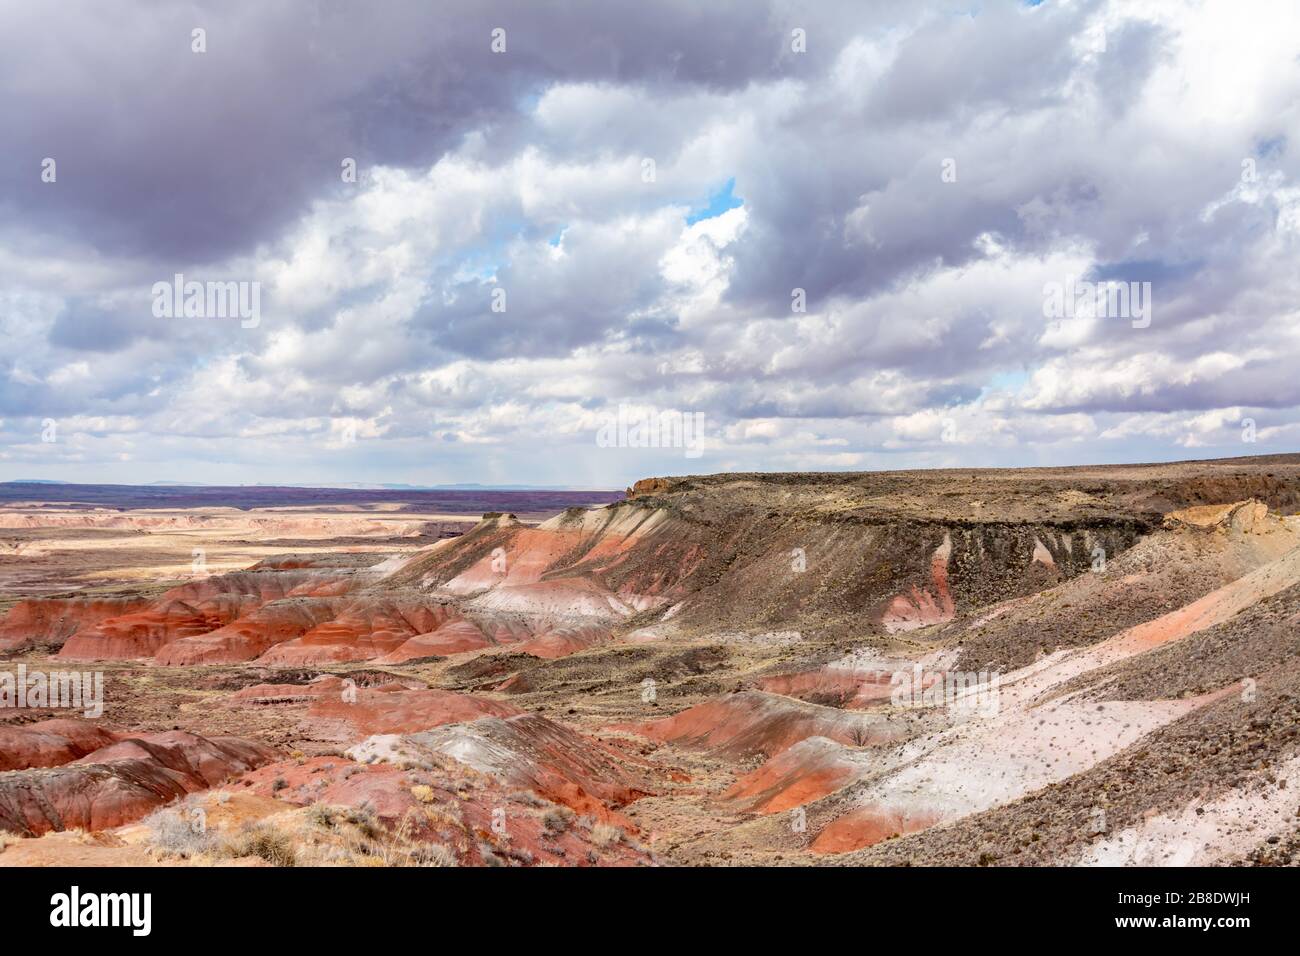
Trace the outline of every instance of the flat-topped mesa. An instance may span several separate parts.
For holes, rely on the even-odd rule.
[[[663,515],[656,534],[602,575],[608,585],[653,573],[678,627],[799,628],[910,630],[952,619],[955,614],[1044,589],[1116,557],[1163,524],[1226,520],[1234,533],[1259,533],[1280,524],[1270,510],[1291,513],[1300,501],[1300,454],[1168,464],[1022,469],[967,469],[858,473],[745,473],[646,478],[628,488],[628,502],[606,506],[606,510],[642,509]]]
[[[674,507],[704,509],[748,506],[785,513],[806,512],[832,518],[848,518],[868,521],[901,517],[973,523],[1006,522],[1085,522],[1091,519],[1135,518],[1154,529],[1168,512],[1195,506],[1258,499],[1276,513],[1293,514],[1300,510],[1300,453],[1171,463],[1025,468],[948,469],[870,472],[728,473],[646,478],[634,483],[626,492],[629,501],[653,496]]]
[[[1050,492],[1047,506],[1018,500],[1011,509],[999,507],[993,490],[982,486],[955,504],[950,483],[929,489],[920,502],[906,495],[867,493],[851,482],[803,480],[804,476],[710,476],[639,481],[628,500],[599,507],[570,509],[533,528],[490,515],[462,537],[433,546],[403,564],[382,583],[387,587],[413,587],[457,601],[480,624],[503,616],[527,622],[536,635],[598,624],[616,630],[636,615],[670,611],[674,627],[755,630],[820,628],[904,631],[950,620],[957,612],[1033,591],[1090,568],[1097,549],[1117,555],[1158,523],[1158,516],[1125,514],[1082,493],[1063,497]],[[550,640],[547,655],[589,644],[596,635],[583,631],[580,640]]]
[[[138,606],[19,605],[0,628],[0,649],[9,641],[65,641],[59,656],[65,659],[151,659],[168,667],[255,660],[276,665],[372,660],[393,664],[505,647],[539,657],[559,657],[632,634],[636,641],[727,632],[742,641],[786,633],[820,639],[903,632],[947,624],[981,608],[1042,591],[1111,562],[1143,538],[1187,528],[1190,538],[1220,528],[1230,543],[1271,543],[1285,535],[1269,533],[1300,521],[1275,515],[1300,499],[1300,457],[1090,468],[1000,469],[862,473],[726,474],[645,478],[632,485],[625,501],[566,510],[535,526],[506,511],[489,511],[466,533],[368,567],[356,558],[277,556],[253,570],[216,575],[186,584]]]

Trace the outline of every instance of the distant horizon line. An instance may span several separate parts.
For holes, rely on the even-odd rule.
[[[619,492],[630,489],[637,481],[652,478],[695,478],[721,475],[850,474],[895,473],[941,471],[971,471],[1083,469],[1101,467],[1134,467],[1289,458],[1300,456],[1299,450],[1236,455],[1135,460],[1089,461],[1066,464],[1038,465],[950,465],[923,467],[875,469],[785,470],[758,471],[738,469],[710,472],[663,473],[630,479],[620,487],[599,487],[568,485],[495,484],[464,482],[424,485],[397,483],[344,482],[317,484],[266,482],[225,484],[160,480],[146,483],[120,482],[83,482],[52,479],[29,478],[0,480],[0,485],[44,485],[90,487],[151,488],[288,488],[304,490],[415,492],[470,490],[497,491]]]
[[[432,485],[418,485],[402,483],[376,484],[360,482],[309,484],[266,482],[228,484],[174,481],[157,481],[144,483],[122,482],[87,482],[45,479],[0,479],[0,485],[49,485],[71,487],[93,487],[202,489],[257,488],[267,489],[288,488],[303,490],[384,491],[444,491],[467,490],[503,491],[620,492],[625,488],[560,485],[492,484],[467,482]]]

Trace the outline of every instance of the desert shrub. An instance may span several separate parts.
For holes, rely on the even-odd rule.
[[[297,865],[297,856],[294,844],[290,835],[264,822],[245,826],[227,848],[228,854],[235,857],[256,856],[275,866],[290,867]]]
[[[316,803],[307,808],[305,816],[309,824],[325,829],[334,829],[337,817],[344,812],[338,808],[322,803]]]
[[[453,802],[441,802],[424,807],[425,817],[429,824],[435,827],[458,829],[463,828],[463,816],[460,806]]]
[[[426,760],[413,758],[404,758],[395,763],[400,769],[406,771],[430,772],[436,769],[433,764]]]
[[[602,822],[595,824],[591,831],[591,839],[598,847],[605,848],[622,842],[625,836],[624,831],[619,827]]]
[[[544,834],[552,837],[564,833],[569,827],[576,815],[566,807],[555,806],[543,813],[541,818]]]
[[[346,819],[348,823],[357,828],[362,835],[369,839],[377,839],[383,834],[384,830],[378,818],[369,804],[364,803],[356,807],[348,809]]]
[[[414,849],[411,855],[412,861],[421,866],[432,867],[454,867],[459,865],[456,855],[450,848],[440,844],[424,844]]]
[[[423,804],[431,803],[435,798],[434,790],[430,786],[420,784],[411,787],[411,794],[417,801]]]
[[[195,825],[195,821],[177,808],[165,808],[154,812],[142,821],[149,832],[149,845],[165,856],[188,858],[212,851],[215,846],[215,839],[204,829]]]

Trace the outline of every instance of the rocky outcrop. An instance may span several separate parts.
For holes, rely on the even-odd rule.
[[[310,855],[316,847],[324,847],[326,863],[372,863],[377,853],[372,844],[348,832],[356,820],[368,828],[370,841],[397,837],[404,850],[398,859],[416,864],[433,860],[440,865],[479,866],[628,866],[653,864],[651,853],[617,825],[618,813],[580,814],[529,789],[425,747],[397,764],[378,757],[367,763],[332,757],[275,763],[246,775],[232,805],[242,798],[274,804],[285,836],[304,851],[300,866],[321,858]],[[209,806],[207,820],[219,826],[223,814]],[[355,858],[358,842],[367,848],[360,861]],[[309,807],[296,813],[286,813],[284,806]],[[390,861],[395,855],[389,848],[382,857]]]
[[[162,646],[154,657],[158,664],[170,666],[245,661],[258,657],[277,645],[293,640],[335,617],[340,599],[322,598],[286,598],[268,603],[224,626],[204,633],[179,638]]]
[[[1144,518],[1094,512],[1090,498],[1077,491],[1064,505],[1017,507],[1014,521],[973,499],[970,518],[921,518],[912,501],[857,503],[844,479],[819,485],[778,476],[761,480],[651,479],[634,486],[632,500],[602,507],[571,509],[533,528],[509,513],[490,512],[468,533],[366,570],[296,557],[265,561],[258,570],[219,575],[174,589],[145,608],[104,619],[73,634],[59,654],[73,660],[148,658],[169,666],[256,660],[259,664],[304,666],[372,660],[389,664],[478,652],[516,643],[523,652],[545,658],[568,656],[619,638],[635,621],[644,637],[670,618],[678,632],[810,633],[829,638],[870,630],[884,635],[943,625],[969,610],[1040,590],[1091,568],[1099,551],[1112,557],[1129,548],[1150,523]]]
[[[68,639],[58,656],[76,660],[140,659],[152,657],[165,645],[212,632],[248,615],[270,602],[292,597],[336,597],[354,588],[361,581],[358,576],[349,573],[305,571],[246,571],[212,576],[174,588],[143,610],[103,620],[88,629],[81,630]]]
[[[1256,499],[1249,499],[1244,501],[1218,505],[1201,505],[1172,512],[1164,517],[1163,526],[1170,530],[1192,530],[1230,534],[1251,534],[1283,529],[1283,521],[1276,516],[1270,516],[1267,504]]]
[[[370,688],[353,688],[351,694],[323,695],[314,702],[308,712],[309,718],[333,720],[347,726],[352,740],[371,734],[390,734],[412,732],[445,724],[477,719],[483,716],[513,717],[523,711],[513,705],[483,697],[435,689],[413,690],[396,683]]]
[[[675,743],[679,746],[702,749],[733,758],[743,758],[758,755],[771,757],[810,737],[823,737],[844,744],[866,745],[901,739],[907,733],[903,726],[887,721],[879,715],[848,712],[759,692],[745,692],[732,695],[687,709],[671,717],[627,727],[653,740]]]
[[[275,759],[274,749],[254,741],[225,737],[207,738],[180,731],[135,735],[117,734],[117,740],[76,760],[46,769],[32,769],[0,774],[0,829],[25,836],[66,829],[102,830],[129,823],[182,796],[211,787]]]
[[[95,598],[83,597],[35,599],[20,601],[11,608],[0,622],[0,650],[15,649],[34,644],[62,646],[69,637],[104,620],[144,610],[151,602],[148,598],[124,596]]]
[[[58,766],[82,757],[115,743],[120,739],[119,735],[97,723],[86,720],[60,718],[19,726],[0,726],[0,771],[7,771]]]
[[[813,736],[800,741],[766,762],[763,766],[739,779],[724,793],[724,798],[750,812],[769,814],[789,810],[830,794],[858,778],[871,767],[872,759],[869,753],[848,747],[826,738]]]
[[[525,789],[582,814],[626,825],[628,821],[611,811],[652,792],[647,775],[629,770],[626,755],[621,758],[607,747],[568,728],[535,714],[521,714],[507,718],[489,717],[448,725],[417,733],[376,735],[347,751],[351,758],[366,762],[418,763],[432,753],[450,756],[480,772],[493,776],[514,787]]]
[[[270,647],[259,659],[259,664],[300,665],[375,659],[395,651],[413,637],[434,631],[449,620],[460,617],[453,608],[442,602],[414,593],[380,591],[359,596],[343,605],[339,611],[297,637]]]
[[[647,478],[636,481],[625,493],[628,500],[658,494],[669,490],[672,486],[672,480],[664,478]]]

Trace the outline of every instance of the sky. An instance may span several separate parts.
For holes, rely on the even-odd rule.
[[[129,483],[507,483],[615,488],[649,475],[1155,461],[1300,451],[1300,4],[1281,2],[863,2],[859,0],[584,0],[31,4],[0,1],[0,478]],[[235,282],[247,309],[224,311],[208,291]],[[1096,282],[1102,297],[1075,298]]]

